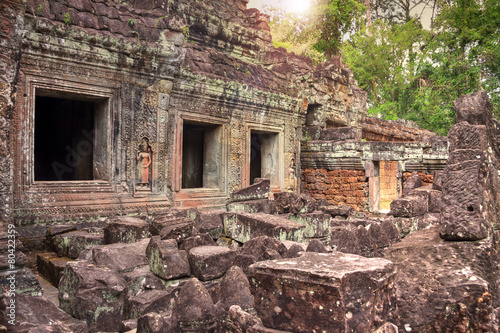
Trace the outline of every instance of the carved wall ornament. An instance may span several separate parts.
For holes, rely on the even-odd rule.
[[[152,169],[153,151],[151,146],[150,146],[148,138],[145,137],[141,139],[137,152],[136,159],[137,163],[136,186],[136,190],[151,190]]]

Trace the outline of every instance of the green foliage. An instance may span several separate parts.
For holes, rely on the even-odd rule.
[[[43,5],[41,4],[39,4],[36,10],[36,15],[39,16],[43,8]]]
[[[270,26],[273,39],[273,45],[277,48],[282,47],[295,54],[307,56],[316,64],[325,60],[325,58],[323,54],[313,49],[313,46],[317,41],[315,34],[313,34],[311,29],[308,29],[308,17],[295,14],[296,13],[287,13],[282,9],[278,7],[268,6],[264,6],[263,12],[270,16]]]
[[[64,19],[65,24],[69,26],[71,23],[71,17],[68,11],[64,16],[63,21]]]
[[[352,33],[364,25],[364,14],[366,9],[363,4],[356,0],[315,0],[312,7],[313,9],[310,19],[311,28],[317,36],[317,40],[313,47],[316,50],[325,54],[328,58],[334,55],[339,54],[343,39],[347,35]]]
[[[136,21],[132,19],[130,19],[129,18],[128,23],[131,27],[134,27],[136,25]]]
[[[401,21],[377,20],[372,27],[358,32],[342,47],[343,58],[351,67],[361,87],[369,93],[370,106],[369,113],[388,119],[405,118],[416,122],[421,126],[432,130],[444,136],[453,124],[455,116],[452,103],[458,97],[479,90],[485,90],[491,98],[494,114],[499,114],[500,98],[500,3],[496,0],[476,1],[470,0],[439,1],[439,14],[434,22],[433,31],[423,30],[418,21],[412,20],[401,23]]]

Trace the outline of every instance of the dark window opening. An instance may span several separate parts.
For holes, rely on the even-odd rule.
[[[318,125],[319,123],[319,110],[321,106],[320,104],[309,104],[307,108],[306,119],[306,126]]]
[[[181,186],[186,189],[193,188],[220,188],[221,184],[222,164],[222,126],[211,124],[188,122],[184,122],[183,129],[182,162],[182,182]]]
[[[35,181],[60,181],[93,180],[94,135],[96,106],[94,102],[42,96],[36,96],[35,105],[34,163],[35,169]]]
[[[256,178],[261,178],[261,169],[262,159],[261,150],[262,152],[261,144],[260,135],[256,133],[251,133],[251,140],[250,163],[250,183],[253,184]]]
[[[184,124],[183,133],[182,178],[182,188],[198,188],[203,187],[203,166],[204,144],[204,127],[198,125]]]

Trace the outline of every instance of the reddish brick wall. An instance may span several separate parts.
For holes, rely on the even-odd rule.
[[[435,175],[418,172],[419,175],[421,179],[424,184],[424,186],[432,184],[434,179],[434,176]],[[411,174],[410,172],[405,172],[403,175],[403,183],[408,178],[412,175]]]
[[[367,210],[368,206],[368,181],[366,180],[364,171],[348,170],[336,170],[328,171],[325,169],[304,169],[302,176],[303,188],[304,192],[309,194],[314,198],[318,200],[324,199],[334,205],[348,205],[354,207],[357,211]]]

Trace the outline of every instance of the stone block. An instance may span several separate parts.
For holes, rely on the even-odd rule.
[[[442,192],[437,190],[433,189],[431,185],[420,187],[411,191],[408,195],[417,197],[421,196],[428,201],[428,212],[433,213],[440,213],[442,208]]]
[[[21,294],[17,294],[15,298],[15,319],[16,325],[11,325],[7,322],[12,318],[5,316],[8,312],[7,307],[11,304],[7,303],[13,298],[7,297],[0,298],[0,322],[5,323],[9,332],[59,332],[88,333],[87,323],[81,320],[75,319],[60,309],[53,303],[44,297],[38,296],[33,296]]]
[[[200,281],[193,278],[188,281],[181,289],[178,299],[173,308],[172,313],[173,332],[211,333],[215,332],[216,327],[215,316],[216,313],[215,308],[209,293]]]
[[[392,287],[395,274],[393,264],[388,260],[377,258],[365,258],[357,255],[338,253],[325,254],[305,252],[303,256],[297,258],[266,261],[256,263],[249,268],[249,278],[251,291],[255,298],[255,308],[265,327],[292,332],[332,332],[332,328],[337,332],[368,332],[380,325],[387,316],[389,307],[394,306],[395,291]]]
[[[391,202],[390,207],[393,216],[398,217],[412,217],[425,215],[429,211],[428,204],[428,199],[424,196],[408,196],[404,197],[398,198]]]
[[[309,213],[315,211],[316,207],[316,202],[308,195],[303,193],[299,194],[295,192],[279,192],[274,194],[274,201],[276,208],[276,212],[280,214],[288,214]]]
[[[403,197],[408,195],[411,191],[424,185],[420,177],[417,172],[413,172],[409,178],[405,181],[403,185],[403,189],[402,193]]]
[[[149,290],[128,298],[125,302],[124,313],[124,319],[130,319],[139,318],[141,315],[152,312],[159,313],[171,311],[175,302],[177,295],[180,290],[180,287],[173,287],[166,290]]]
[[[491,120],[492,116],[491,109],[491,105],[488,96],[484,91],[480,91],[475,93],[463,96],[460,97],[453,102],[453,104],[456,114],[456,121],[457,123],[465,121],[473,125],[487,125]]]
[[[72,259],[65,257],[58,257],[54,252],[50,252],[46,253],[37,253],[37,269],[40,274],[48,281],[57,288],[63,272],[68,262],[73,261]]]
[[[207,233],[204,233],[200,234],[194,235],[185,239],[178,247],[182,250],[188,251],[192,248],[200,246],[216,246],[216,244],[212,237]]]
[[[442,189],[442,183],[444,175],[444,174],[443,170],[438,170],[434,172],[434,180],[432,186],[433,189],[441,191]]]
[[[208,233],[214,239],[220,238],[223,233],[223,215],[227,210],[216,210],[212,211],[200,212],[199,218],[194,221],[194,226],[198,232],[203,233]]]
[[[99,245],[104,243],[104,238],[102,234],[98,234],[90,233],[82,231],[74,231],[66,233],[60,234],[53,237],[53,247],[56,253],[60,256],[65,256],[69,257],[73,259],[77,259],[81,251],[92,246]]]
[[[174,225],[186,223],[193,221],[185,216],[178,214],[163,214],[161,215],[157,215],[153,217],[152,221],[150,221],[150,233],[153,235],[159,235],[161,231],[164,227]]]
[[[231,193],[230,200],[231,202],[235,202],[253,200],[262,199],[267,198],[270,190],[270,179],[259,179],[256,183]]]
[[[228,212],[243,213],[263,213],[272,214],[276,213],[276,208],[273,201],[266,199],[261,199],[259,200],[254,200],[235,202],[229,202],[226,207]]]
[[[156,333],[173,332],[177,332],[173,326],[172,319],[172,313],[168,312],[164,313],[159,313],[151,312],[143,315],[137,319],[137,333]]]
[[[335,141],[356,139],[356,131],[357,130],[352,127],[341,127],[337,128],[330,128],[321,130],[319,140]]]
[[[134,217],[124,216],[120,216],[109,219],[107,224],[104,228],[104,240],[106,244],[121,243],[133,243],[137,241],[142,239],[151,237],[150,228],[148,223],[141,219]]]
[[[330,232],[330,227],[331,215],[316,211],[317,212],[294,215],[290,215],[289,218],[291,220],[299,223],[305,225],[303,233],[304,238],[321,238],[329,236]]]
[[[470,149],[475,150],[486,151],[488,146],[487,130],[484,125],[472,125],[466,122],[461,122],[454,125],[450,130],[448,134],[448,137],[450,141],[450,152],[459,149]]]
[[[329,206],[323,206],[318,208],[324,212],[324,213],[329,214],[333,217],[341,217],[346,218],[350,216],[354,213],[354,208],[350,206],[342,205],[336,205],[338,206],[332,205],[327,205]]]
[[[181,243],[187,238],[191,236],[193,231],[193,222],[188,220],[184,222],[170,225],[166,226],[162,229],[160,233],[160,237],[162,240],[173,239],[177,241],[177,243]]]
[[[252,328],[258,324],[262,324],[261,323],[260,319],[254,314],[244,311],[240,306],[236,305],[232,305],[229,309],[227,323],[226,322],[227,331],[232,332],[246,332],[250,333]]]
[[[243,245],[240,251],[241,255],[245,255],[252,256],[257,261],[267,260],[274,259],[278,259],[286,256],[287,252],[286,246],[280,241],[272,237],[266,236],[260,236],[251,239],[244,244]]]
[[[32,296],[41,296],[43,292],[42,286],[32,271],[28,267],[23,267],[23,268],[11,270],[6,270],[0,271],[0,287],[2,291],[9,290],[15,290],[16,294],[24,294]],[[12,286],[13,280],[14,282],[14,286]],[[14,277],[14,280],[11,279]]]
[[[467,161],[462,163],[450,165],[445,168],[445,175],[443,181],[442,201],[443,207],[441,214],[441,234],[445,239],[452,240],[477,240],[486,238],[490,234],[491,226],[490,222],[486,218],[486,211],[489,209],[486,204],[486,186],[485,182],[486,174],[485,167],[483,163],[479,161]]]
[[[306,227],[301,224],[276,215],[273,215],[261,213],[254,214],[240,213],[228,213],[224,215],[224,227],[226,235],[242,243],[246,242],[253,238],[260,236],[266,236],[275,238],[281,240],[301,241],[303,238],[303,231]]]
[[[153,236],[150,241],[147,247],[146,254],[150,269],[153,273],[161,278],[168,280],[183,277],[190,276],[191,272],[187,252],[183,250],[179,250],[177,247],[177,243],[174,239],[162,240],[157,236]]]
[[[200,247],[195,247],[189,250],[189,261],[193,275],[202,281],[207,281],[216,279],[223,276],[232,265],[238,253],[225,247],[215,246],[198,246]]]
[[[92,262],[98,266],[112,269],[122,273],[129,272],[139,267],[147,264],[146,253],[146,249],[150,239],[145,239],[134,243],[118,243],[106,245],[98,245],[91,248],[88,257]]]
[[[90,332],[107,332],[119,331],[121,327],[123,318],[123,311],[126,294],[126,283],[122,276],[114,270],[104,267],[98,267],[87,261],[79,260],[80,261],[71,262],[67,265],[59,285],[59,296],[60,308],[75,318],[86,321],[89,327]]]
[[[172,280],[165,280],[157,276],[150,270],[149,265],[144,265],[137,268],[132,271],[128,272],[122,274],[127,283],[127,296],[132,297],[150,290],[165,290],[171,287],[176,287],[182,285],[186,279]]]

